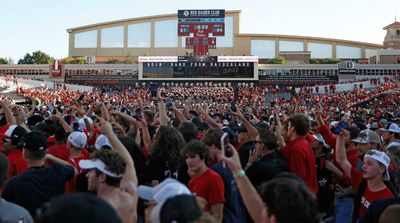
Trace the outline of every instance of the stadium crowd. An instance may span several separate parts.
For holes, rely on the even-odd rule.
[[[281,97],[274,87],[238,86],[222,85],[162,86],[156,91],[141,87],[117,92],[80,92],[58,87],[53,91],[42,88],[30,89],[18,86],[15,92],[29,99],[29,103],[17,105],[3,95],[0,101],[0,151],[0,222],[251,222],[393,222],[399,218],[400,122],[400,84],[397,79],[376,80],[374,89],[356,88],[346,92],[327,91],[323,94],[316,94],[309,88],[303,88],[289,98]]]

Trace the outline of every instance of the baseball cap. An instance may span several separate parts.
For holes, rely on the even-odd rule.
[[[384,128],[380,128],[380,131],[385,132],[400,133],[400,127],[395,123],[393,123],[388,126],[390,127]]]
[[[359,136],[355,139],[351,141],[361,144],[376,143],[381,144],[382,142],[380,136],[375,132],[371,130],[363,130],[357,135]]]
[[[374,130],[378,129],[379,127],[378,123],[377,122],[373,122],[370,127],[369,129]]]
[[[86,128],[86,124],[84,120],[84,118],[80,118],[82,119],[79,119],[78,123],[79,125],[78,130],[82,131]],[[93,124],[93,120],[89,117],[86,117],[86,118],[90,124]]]
[[[85,147],[87,143],[87,137],[85,133],[77,131],[75,131],[71,133],[70,134],[68,137],[68,142],[69,142],[75,147],[81,149]]]
[[[98,151],[99,150],[103,149],[103,147],[109,147],[111,149],[112,147],[107,137],[103,134],[102,134],[98,136],[95,142],[95,147]]]
[[[181,194],[191,194],[190,190],[183,184],[172,178],[167,178],[159,184],[154,187],[152,187],[141,185],[138,188],[138,196],[143,199],[146,200],[154,200],[158,203],[160,203],[164,201],[170,197]]]
[[[365,153],[364,158],[367,157],[371,158],[377,161],[383,165],[385,166],[386,170],[384,178],[385,182],[386,181],[390,180],[390,177],[388,169],[390,162],[390,158],[383,152],[376,150],[370,150]]]
[[[3,142],[7,142],[11,141],[11,144],[14,145],[18,145],[19,141],[27,134],[27,131],[22,127],[18,125],[11,125],[4,134],[3,138]]]
[[[155,208],[151,211],[151,223],[170,223],[172,222],[181,223],[191,222],[201,217],[202,215],[202,211],[194,195],[181,194],[183,195],[177,195],[169,198],[163,202],[159,204],[157,204]]]
[[[330,148],[330,147],[326,142],[322,136],[323,135],[319,134],[317,135],[313,135],[314,139],[317,141],[326,148]]]
[[[88,160],[80,160],[79,163],[79,167],[83,169],[93,169],[95,168],[105,174],[111,177],[120,178],[124,175],[122,174],[117,174],[110,171],[108,169],[105,163],[99,159],[90,159]]]
[[[46,149],[47,149],[47,139],[43,133],[35,131],[28,133],[23,137],[22,138],[18,144],[19,147],[32,151],[42,151]]]

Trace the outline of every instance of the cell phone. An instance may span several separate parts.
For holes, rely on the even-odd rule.
[[[221,138],[220,141],[221,139],[221,150],[223,154],[224,152],[225,157],[231,157],[233,154],[229,145],[229,137],[228,133],[224,133]]]
[[[167,108],[170,109],[172,108],[173,104],[173,102],[171,98],[167,98],[165,103]]]
[[[233,101],[231,103],[231,108],[232,112],[236,112],[237,111],[236,107],[236,103],[237,102]]]
[[[78,99],[78,102],[82,101],[85,95],[83,94],[81,94]]]
[[[48,110],[52,113],[50,114],[54,114],[55,110],[54,111],[54,106],[52,104],[48,103],[47,106]]]
[[[141,119],[142,118],[141,109],[139,108],[138,107],[135,111],[135,118],[137,119]]]
[[[335,126],[334,133],[335,135],[339,135],[342,131],[343,129],[348,128],[348,126],[347,122],[343,121],[340,121],[336,127]]]
[[[151,95],[152,97],[156,97],[157,95],[157,84],[151,84],[150,87]]]

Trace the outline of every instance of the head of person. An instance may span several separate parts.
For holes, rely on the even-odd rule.
[[[270,222],[289,223],[293,222],[304,223],[314,223],[318,222],[317,217],[318,208],[317,205],[317,201],[315,195],[310,191],[302,180],[295,176],[290,174],[278,175],[275,179],[261,185],[260,194],[267,207],[263,212],[264,222]]]
[[[380,131],[382,132],[382,136],[384,140],[388,142],[392,140],[399,139],[400,139],[400,127],[395,123],[390,123],[392,124],[388,124],[387,128],[381,128]]]
[[[19,148],[19,149],[23,149],[18,146],[20,141],[27,133],[27,131],[23,128],[21,126],[15,125],[11,125],[4,134],[3,139],[3,152],[7,153],[8,151]]]
[[[391,164],[396,169],[394,170],[398,171],[400,167],[400,143],[392,143],[388,145],[386,150],[386,154],[389,156]]]
[[[258,151],[260,154],[267,153],[270,151],[273,151],[277,149],[278,147],[278,141],[277,137],[274,132],[268,129],[259,129],[258,131],[258,135],[256,136],[255,143],[255,147]]]
[[[380,150],[381,148],[381,139],[377,133],[371,130],[365,129],[367,130],[363,130],[359,133],[357,138],[352,140],[352,142],[354,142],[357,148],[359,155],[361,155],[370,150]]]
[[[65,128],[60,127],[59,126],[55,132],[55,136],[54,134],[57,143],[60,144],[64,144],[66,141],[67,135],[64,129]]]
[[[81,160],[78,165],[83,169],[89,170],[86,176],[88,179],[88,191],[97,191],[100,186],[105,185],[118,188],[125,172],[126,168],[126,164],[123,158],[117,153],[111,150],[104,149],[102,150],[98,150],[94,152],[90,160]]]
[[[400,218],[400,205],[398,204],[394,204],[396,205],[391,205],[384,210],[379,219],[379,223],[397,223]]]
[[[87,137],[85,133],[78,131],[72,131],[68,137],[67,144],[67,148],[70,149],[80,150],[86,147],[87,141]]]
[[[210,154],[207,145],[200,141],[196,140],[192,140],[184,146],[182,153],[182,154],[185,159],[189,171],[191,171],[196,174],[197,173],[201,172],[203,169],[207,167],[206,163],[207,164],[210,158]]]
[[[356,127],[351,126],[351,127],[346,128],[343,130],[344,138],[345,147],[348,148],[352,148],[353,144],[354,145],[356,144],[352,141],[357,138],[360,132],[360,129]]]
[[[190,140],[198,138],[197,137],[198,129],[196,125],[194,123],[190,122],[184,122],[182,123],[181,123],[178,129],[179,131],[182,135],[185,141],[185,142],[189,142]]]
[[[364,157],[364,161],[362,167],[363,175],[366,180],[368,180],[381,179],[386,181],[390,180],[390,178],[388,169],[390,162],[390,158],[383,152],[375,150],[370,150],[365,153]]]
[[[8,178],[9,170],[9,163],[8,159],[4,154],[0,153],[0,193],[5,183],[7,178]],[[1,196],[1,192],[0,194]]]
[[[75,193],[73,194],[63,195],[53,198],[48,202],[42,205],[42,207],[37,210],[36,222],[41,223],[71,223],[69,222],[80,223],[92,222],[94,223],[111,222],[120,223],[122,222],[113,207],[108,203],[104,200],[92,194],[88,193]]]
[[[249,134],[247,130],[244,126],[239,126],[241,127],[238,127],[236,131],[237,131],[237,140],[239,144],[243,144],[251,139]]]
[[[292,139],[298,136],[304,136],[308,133],[310,128],[309,121],[305,115],[301,114],[296,114],[289,118],[288,127],[288,136]]]
[[[217,156],[221,150],[221,138],[223,134],[223,131],[220,129],[208,129],[205,134],[202,141],[210,148],[210,152],[211,156],[214,160],[218,157]]]
[[[41,132],[34,131],[27,134],[23,137],[19,143],[19,147],[23,148],[24,157],[28,162],[43,161],[44,161],[45,157],[47,153],[47,148],[48,144],[46,136]]]
[[[185,142],[183,136],[178,130],[173,127],[169,126],[160,126],[154,136],[153,141],[152,147],[153,147],[152,157],[157,157],[162,159],[168,162],[168,167],[174,170],[179,169],[182,164],[181,152]]]
[[[145,110],[143,113],[143,118],[147,121],[145,122],[150,124],[153,123],[155,116],[154,112],[153,112],[149,110]]]

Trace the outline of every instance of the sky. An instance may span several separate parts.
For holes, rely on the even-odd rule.
[[[400,0],[278,0],[145,0],[59,0],[3,0],[1,4],[0,17],[0,57],[12,58],[16,62],[26,54],[39,50],[43,51],[53,57],[58,58],[68,57],[68,36],[67,29],[97,23],[130,18],[155,15],[175,13],[180,9],[212,9],[241,10],[240,27],[240,33],[275,34],[294,35],[333,38],[381,44],[386,34],[383,27],[394,22],[396,15],[400,22]]]

